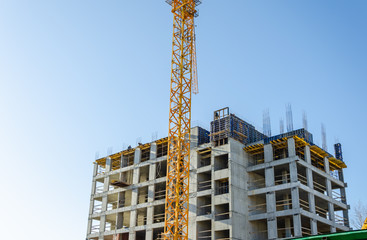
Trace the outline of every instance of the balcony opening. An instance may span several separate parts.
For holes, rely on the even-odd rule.
[[[140,168],[139,171],[140,169],[139,183],[145,182],[149,180],[149,164],[148,166],[140,167]]]
[[[199,216],[203,215],[207,215],[211,214],[212,211],[211,210],[212,206],[211,195],[207,196],[199,197],[197,199],[197,215]]]
[[[102,209],[102,202],[97,200],[94,200],[93,205],[93,211],[94,215],[96,213],[101,213]]]
[[[294,236],[293,217],[291,216],[288,216],[284,217],[278,217],[277,220],[278,234],[278,238],[289,238],[293,236]]]
[[[126,190],[128,191],[124,191],[117,194],[119,194],[119,208],[121,208],[131,206],[132,192],[132,190]]]
[[[160,205],[154,206],[153,213],[153,223],[162,223],[164,222],[165,214],[165,205],[164,204]]]
[[[146,225],[147,217],[147,208],[139,208],[141,209],[137,209],[137,215],[136,222],[136,226],[141,226]]]
[[[91,230],[91,234],[96,233],[98,233],[100,228],[100,221],[98,220],[93,219],[92,222]]]
[[[214,169],[215,171],[223,169],[228,169],[228,164],[229,160],[228,153],[227,154],[216,156],[214,158]]]
[[[215,239],[218,240],[228,240],[232,239],[230,237],[230,230],[223,230],[219,231],[215,231]]]
[[[273,145],[273,160],[278,160],[283,159],[288,157],[288,149],[287,145],[279,145],[279,147],[274,147]]]
[[[211,164],[211,155],[212,149],[210,148],[204,148],[206,149],[199,150],[197,151],[198,155],[197,153],[198,161],[197,159],[198,168],[208,166]]]
[[[137,231],[136,234],[136,239],[142,239],[142,240],[146,238],[146,231],[144,230],[140,231]]]
[[[203,191],[208,190],[212,188],[211,183],[212,179],[211,178],[211,171],[206,171],[208,172],[198,173],[197,175],[197,179],[198,183],[197,188],[198,193],[199,191]]]
[[[119,198],[118,200],[119,194],[117,193],[113,194],[111,194],[107,195],[107,211],[113,210],[119,208]]]
[[[96,187],[95,194],[102,193],[103,193],[104,189],[104,183],[99,181],[96,182]]]
[[[166,182],[162,182],[160,183],[156,183],[155,185],[155,189],[154,200],[160,200],[165,199],[166,191]]]
[[[164,230],[163,226],[162,228],[154,228],[153,231],[153,238],[154,240],[158,240],[163,239]]]
[[[140,162],[144,162],[150,159],[150,145],[148,148],[142,149],[141,154],[141,158]]]
[[[254,215],[259,214],[266,213],[266,194],[262,193],[264,194],[260,194],[253,196],[251,196],[247,199],[249,199],[249,213],[250,215]]]
[[[146,203],[148,200],[148,186],[144,187],[142,187],[138,189],[138,204]]]
[[[223,220],[231,218],[230,217],[229,205],[227,202],[226,204],[222,204],[218,205],[215,206],[215,221]]]
[[[217,180],[215,182],[215,195],[219,195],[229,193],[229,182],[228,178],[223,179]]]
[[[166,177],[167,173],[167,161],[165,160],[163,161],[157,162],[156,165],[156,179],[164,177]]]
[[[201,221],[197,222],[197,239],[206,240],[211,240],[211,220],[207,220],[209,221]]]
[[[168,147],[168,143],[166,140],[165,142],[158,144],[157,145],[157,158],[162,157],[167,155]]]
[[[122,156],[122,162],[121,167],[125,167],[132,166],[134,163],[134,159],[135,151],[131,151],[133,152],[129,152],[128,154]]]

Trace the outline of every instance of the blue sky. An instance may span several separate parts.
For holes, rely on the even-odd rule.
[[[162,0],[120,1],[88,1],[2,0],[0,4],[0,142],[2,170],[0,177],[3,194],[0,203],[5,214],[0,221],[6,238],[25,239],[85,239],[93,163],[97,151],[102,157],[111,146],[115,152],[128,145],[135,145],[138,137],[144,142],[151,142],[153,132],[158,132],[158,137],[167,137],[168,119],[172,18],[169,6]],[[269,108],[273,134],[279,133],[279,118],[285,119],[285,104],[292,103],[295,129],[302,127],[302,111],[307,112],[310,131],[314,134],[315,142],[321,145],[321,122],[326,126],[328,147],[331,152],[337,138],[342,144],[347,168],[344,175],[348,184],[348,200],[352,206],[359,200],[366,202],[367,195],[363,181],[367,168],[364,149],[366,143],[367,37],[367,2],[363,0],[306,0],[248,1],[242,0],[222,1],[205,1],[200,7],[200,16],[197,20],[197,45],[199,84],[200,94],[193,97],[193,123],[208,127],[214,110],[227,106],[236,114],[262,130],[262,110]]]

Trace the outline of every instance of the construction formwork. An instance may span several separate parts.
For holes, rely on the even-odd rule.
[[[233,138],[239,141],[244,144],[255,142],[263,139],[266,137],[265,135],[256,130],[254,126],[246,122],[233,114],[229,113],[228,107],[223,109],[219,110],[214,113],[214,119],[211,123],[211,132],[210,134],[211,138],[211,142],[218,146],[222,145],[227,143],[228,138]]]

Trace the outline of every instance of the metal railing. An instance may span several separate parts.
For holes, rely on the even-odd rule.
[[[96,195],[98,193],[103,193],[104,187],[102,184],[101,186],[97,186],[95,191]]]
[[[249,213],[252,215],[263,213],[267,212],[266,211],[266,203],[263,203],[254,205],[248,207],[249,209]]]
[[[154,200],[158,200],[165,199],[166,192],[165,188],[164,190],[156,191],[155,193]]]
[[[157,214],[153,216],[153,223],[157,223],[164,222],[165,214],[163,213],[159,214]]]
[[[197,187],[198,191],[199,193],[199,191],[203,191],[208,190],[212,188],[211,180],[206,180],[208,181],[201,181],[199,182]]]
[[[207,204],[205,205],[199,206],[198,209],[198,214],[199,216],[204,215],[212,214],[211,213],[211,206],[213,205],[209,204]]]
[[[95,225],[91,227],[91,231],[92,235],[94,233],[99,233],[100,227],[100,225]]]
[[[264,188],[265,186],[265,178],[261,178],[250,182],[248,182],[248,189],[251,190],[257,189],[260,188]]]
[[[221,213],[216,213],[215,216],[215,221],[225,220],[226,219],[230,219],[230,212],[225,212]]]
[[[229,193],[229,186],[227,185],[224,185],[217,187],[215,193],[215,195],[219,195]]]

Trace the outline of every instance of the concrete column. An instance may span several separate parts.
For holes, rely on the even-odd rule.
[[[104,194],[102,197],[102,207],[101,212],[102,214],[100,220],[100,232],[105,232],[106,220],[105,212],[107,211],[108,199],[107,194],[106,194],[109,190],[110,178],[111,177],[107,175],[104,179],[104,186],[103,190]],[[112,158],[108,157],[106,159],[106,174],[111,171],[111,159]]]
[[[331,174],[330,173],[329,161],[327,157],[325,157],[324,160],[324,169],[327,174]]]
[[[268,239],[277,239],[278,237],[277,224],[277,220],[274,216],[275,210],[276,212],[275,192],[269,192],[267,193],[266,194],[266,211],[268,215],[267,221],[268,223]]]
[[[100,225],[99,232],[101,233],[105,232],[106,215],[101,215],[100,220]]]
[[[137,210],[132,210],[130,213],[130,228],[134,228],[136,226],[137,216]]]
[[[288,146],[288,156],[291,157],[296,156],[295,143],[295,142],[294,138],[290,138],[287,140]]]
[[[295,237],[301,237],[302,235],[302,230],[301,217],[299,213],[297,213],[293,215],[294,232]]]
[[[148,186],[148,202],[150,202],[154,201],[154,198],[155,186],[156,185],[152,184]],[[156,166],[155,164],[151,164],[149,170],[149,179],[150,181],[154,181],[156,178]]]
[[[329,202],[328,201],[328,206],[329,220],[332,221],[332,226],[330,227],[330,231],[332,232],[336,232],[335,223],[335,218],[334,207],[333,203]]]
[[[278,239],[277,225],[277,221],[275,217],[273,218],[268,218],[267,221],[268,234],[268,238],[269,240],[273,240]]]
[[[147,225],[149,226],[153,224],[153,220],[154,210],[153,206],[151,206],[147,208]],[[156,176],[156,164],[154,163],[149,166],[149,181],[154,181]],[[152,184],[148,186],[148,202],[153,202],[154,200],[155,185],[153,184]],[[153,147],[153,143],[151,147],[150,159],[156,159],[156,146],[155,142]],[[146,238],[147,239],[151,240],[153,235],[152,229],[151,231],[150,229],[150,234],[149,236],[148,231],[147,229]]]
[[[268,167],[266,168],[265,169],[265,183],[266,187],[270,187],[275,185],[275,183],[274,168],[272,167]]]
[[[298,162],[294,161],[289,164],[290,174],[290,181],[293,182],[297,182],[298,180],[298,176],[297,163]]]
[[[298,212],[297,214],[293,215],[293,221],[294,233],[296,237],[298,237],[302,236],[301,216]],[[298,187],[294,187],[291,189],[292,203],[292,208],[294,209],[298,209],[300,208],[299,189]],[[297,182],[298,180],[297,162],[295,161],[294,161],[289,164],[291,182]],[[292,142],[294,143],[294,139],[292,138],[293,139],[288,139],[288,143],[291,143],[291,144],[288,145],[292,145]],[[291,152],[290,150],[289,155]]]
[[[137,214],[137,210],[131,210],[130,215],[130,228],[134,228],[136,225]],[[137,205],[138,199],[138,188],[134,188],[133,190],[132,188],[131,205],[132,206],[133,206]],[[133,169],[133,176],[132,185],[138,184],[139,182],[140,167],[139,169],[138,167]],[[136,164],[140,163],[141,155],[141,149],[137,148],[135,149],[134,158],[134,164]],[[129,240],[133,239],[134,240],[135,240],[135,232],[130,232],[129,235]]]
[[[332,225],[330,229],[331,232],[336,232],[335,223],[335,217],[334,206],[332,202],[328,202],[328,208],[329,220],[332,221]],[[326,192],[328,197],[332,198],[332,188],[330,179],[326,178]],[[324,159],[324,164],[325,172],[328,174],[330,174],[329,160],[326,156]]]
[[[119,213],[117,213],[116,220],[116,230],[121,229],[123,225],[123,213],[121,212]]]
[[[285,231],[286,237],[291,237],[291,219],[292,218],[288,217],[286,218],[285,219]],[[284,193],[286,194],[283,194],[284,205],[283,209],[286,210],[290,209],[290,207],[286,204],[289,204],[291,201],[290,197],[288,193]],[[289,181],[288,173],[285,169],[282,173],[282,183],[288,183]]]
[[[153,238],[153,230],[151,229],[147,229],[146,232],[146,240],[152,240]]]
[[[110,157],[107,157],[106,160],[106,173],[111,171],[112,165],[112,161]]]
[[[347,184],[345,182],[343,188],[340,188],[341,198],[341,202],[345,204],[347,204],[346,189]],[[348,209],[344,210],[343,211],[344,225],[348,227],[350,227],[349,220],[349,216]],[[344,182],[344,178],[343,171],[341,168],[339,171],[338,169],[339,180],[343,182]]]
[[[265,181],[266,187],[274,186],[275,184],[274,168],[272,167],[267,167],[265,170]],[[270,144],[264,146],[264,154],[265,162],[269,162],[273,161],[273,152],[272,145]]]
[[[198,145],[199,128],[197,127],[195,127],[191,129],[190,144],[190,149],[196,148]]]
[[[304,149],[305,161],[308,163],[312,165],[311,155],[310,151],[310,147],[309,146],[305,146]]]
[[[147,220],[146,225],[150,225],[153,224],[153,217],[154,211],[153,206],[149,206],[151,207],[147,207]]]
[[[314,219],[309,220],[312,222],[310,222],[311,224],[311,235],[318,235],[317,222],[317,221],[318,220]]]
[[[315,200],[315,195],[309,192],[308,194],[309,210],[311,213],[315,213],[316,215]],[[314,188],[313,179],[313,173],[311,168],[307,167],[306,170],[307,183],[308,187],[312,189]],[[310,219],[311,233],[311,235],[316,235],[318,234],[317,225],[317,220],[315,219]],[[311,157],[310,148],[309,146],[305,146],[304,151],[305,156],[305,160],[308,164],[312,165]]]
[[[136,164],[140,163],[141,157],[141,150],[140,148],[136,148],[134,154],[134,164]]]
[[[135,240],[136,238],[136,233],[134,231],[130,231],[132,232],[129,232],[129,240]]]
[[[90,203],[89,214],[87,230],[87,234],[91,234],[92,228],[92,220],[91,215],[93,214],[94,204],[94,196],[96,192],[96,182],[95,177],[97,174],[98,169],[98,165],[96,164],[94,164],[93,171],[93,176],[91,192]]]
[[[264,145],[264,160],[265,162],[269,162],[273,161],[273,148],[271,144],[266,144],[268,145]]]
[[[156,159],[157,155],[157,145],[154,141],[154,143],[151,143],[150,152],[150,158],[151,160]]]
[[[266,203],[268,218],[267,217],[268,233],[268,239],[277,239],[278,234],[277,233],[277,221],[275,216],[274,218],[274,214],[276,210],[276,201],[275,192],[268,192],[266,195]],[[275,184],[274,168],[272,167],[267,167],[265,170],[265,183],[266,187],[274,186]],[[264,146],[264,161],[267,163],[273,161],[273,148],[271,144],[268,144]]]

